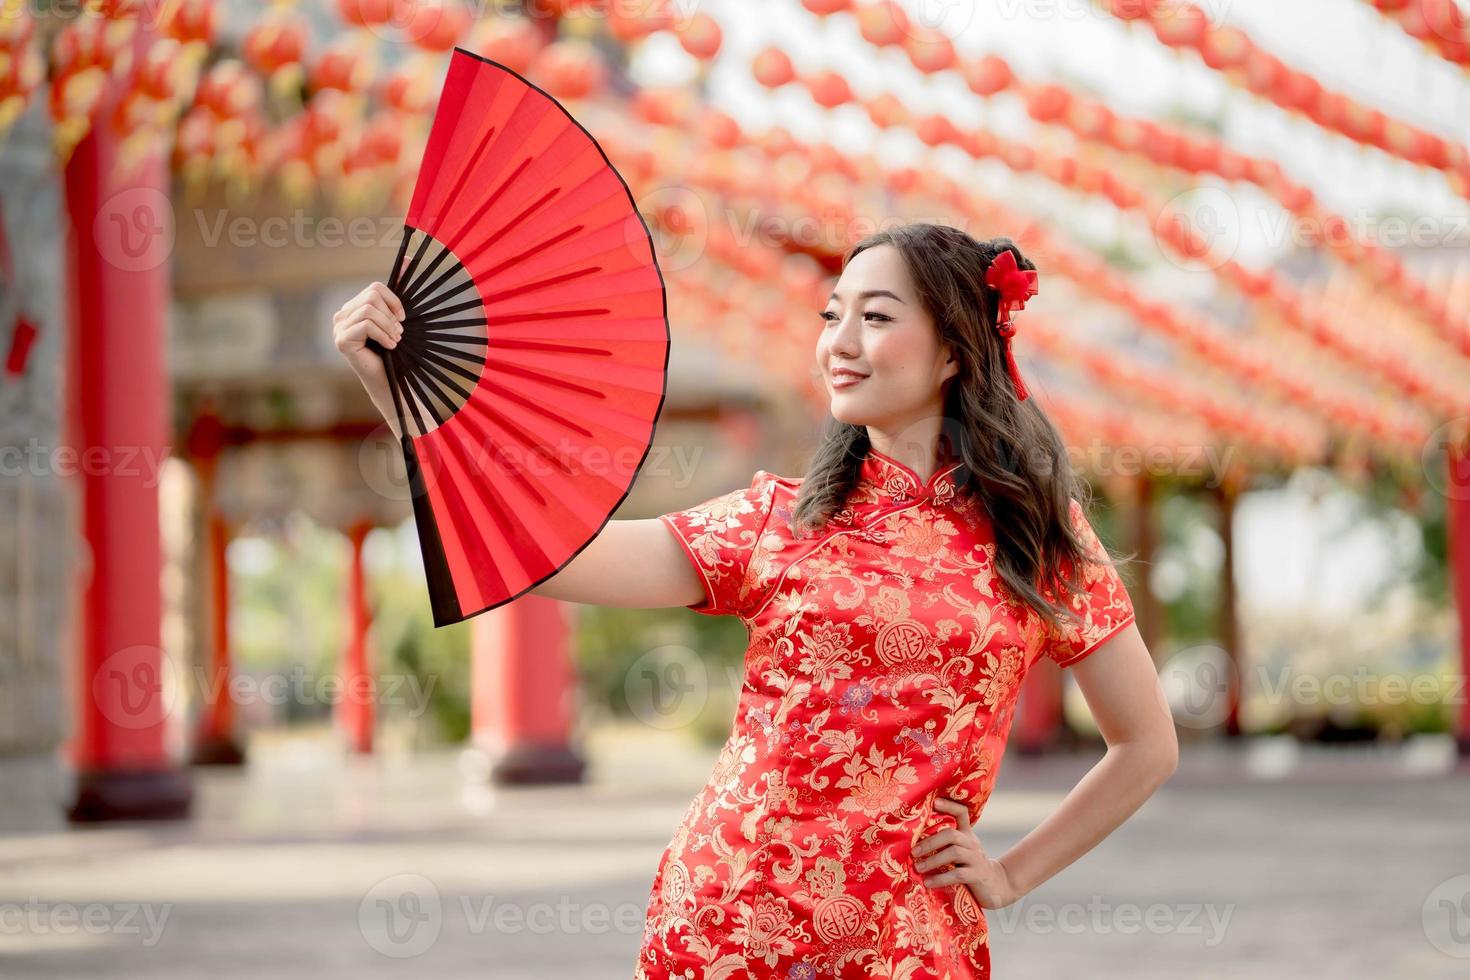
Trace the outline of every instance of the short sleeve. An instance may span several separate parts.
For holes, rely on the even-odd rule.
[[[1064,619],[1060,626],[1047,634],[1045,655],[1063,667],[1072,667],[1135,619],[1135,612],[1131,599],[1115,566],[1105,563],[1107,556],[1080,503],[1074,499],[1071,503],[1071,515],[1075,528],[1091,552],[1104,560],[1087,562],[1081,579],[1083,590],[1080,594],[1065,590],[1074,619]]]
[[[659,518],[674,534],[702,579],[706,592],[706,598],[688,606],[692,611],[708,615],[746,615],[755,597],[750,592],[749,574],[751,559],[772,511],[776,477],[766,471],[756,471],[749,487],[731,491],[688,509],[662,514]]]

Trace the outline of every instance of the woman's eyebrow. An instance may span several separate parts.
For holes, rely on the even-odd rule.
[[[859,293],[857,298],[860,300],[878,296],[891,298],[900,303],[905,302],[891,291],[879,289],[880,290],[870,290]],[[834,291],[829,298],[829,301],[835,299],[841,301],[838,293]]]

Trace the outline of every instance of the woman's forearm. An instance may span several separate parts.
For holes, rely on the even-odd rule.
[[[354,370],[376,407],[387,423],[396,440],[402,437],[397,424],[396,413],[385,369],[380,366],[375,370],[353,363]]]
[[[1174,772],[1178,753],[1172,743],[1137,743],[1114,744],[1065,797],[1056,810],[999,858],[1019,899],[1092,849],[1137,810]]]

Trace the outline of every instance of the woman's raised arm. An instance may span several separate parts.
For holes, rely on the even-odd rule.
[[[617,607],[646,608],[685,606],[701,601],[706,595],[700,576],[669,528],[657,518],[609,521],[602,531],[557,574],[532,590],[530,594],[576,602]]]

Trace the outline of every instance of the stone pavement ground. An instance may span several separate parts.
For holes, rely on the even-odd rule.
[[[119,825],[0,837],[0,977],[215,978],[608,978],[630,978],[655,865],[685,808],[709,771],[715,752],[645,728],[602,728],[588,735],[589,780],[577,786],[500,789],[466,778],[464,759],[454,753],[343,758],[328,739],[301,735],[257,737],[243,771],[197,771],[198,815],[182,823]],[[1470,773],[1442,741],[1422,740],[1407,749],[1297,748],[1278,740],[1253,740],[1240,750],[1190,746],[1173,780],[1103,844],[1008,910],[990,910],[994,972],[998,978],[1445,978],[1470,976]],[[1097,756],[1090,751],[1036,760],[1010,755],[978,831],[989,851],[999,853],[1046,815]]]

